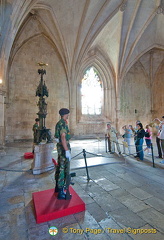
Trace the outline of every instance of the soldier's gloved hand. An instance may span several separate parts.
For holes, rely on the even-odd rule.
[[[65,155],[67,159],[68,158],[70,162],[71,158],[71,154],[70,150],[66,150],[68,151],[65,151]]]

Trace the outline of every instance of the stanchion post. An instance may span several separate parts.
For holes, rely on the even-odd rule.
[[[83,150],[83,154],[85,162],[86,170],[87,176],[87,180],[89,183],[90,177],[89,176],[87,163],[86,158],[86,152],[84,148]]]
[[[153,146],[151,142],[151,149],[152,155],[153,167],[155,167],[154,160],[154,159]]]
[[[105,142],[106,154],[107,152],[107,137],[105,135]]]

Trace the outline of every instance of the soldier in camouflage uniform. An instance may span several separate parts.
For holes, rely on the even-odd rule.
[[[32,152],[34,153],[34,147],[37,142],[37,130],[39,126],[39,118],[36,118],[35,120],[35,124],[34,124],[32,129],[33,131],[33,148]]]
[[[58,199],[65,199],[65,195],[66,195],[64,191],[65,181],[66,174],[69,169],[67,169],[68,161],[72,160],[71,159],[70,146],[69,142],[70,138],[70,132],[67,124],[67,120],[69,115],[69,110],[65,108],[61,108],[59,112],[61,118],[57,124],[56,123],[55,132],[55,138],[58,139],[57,147],[58,157],[58,164],[56,168],[55,177],[56,183],[55,192],[58,192]]]

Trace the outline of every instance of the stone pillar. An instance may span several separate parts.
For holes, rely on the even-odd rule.
[[[70,96],[70,104],[69,108],[70,112],[69,123],[69,128],[72,136],[73,135],[74,135],[76,131],[77,121],[76,103],[77,102],[76,95],[77,97],[76,90],[77,92],[76,85],[77,84],[72,84]]]
[[[34,160],[31,166],[34,175],[35,174],[40,174],[44,172],[50,171],[50,170],[54,169],[54,163],[52,161],[52,151],[54,148],[54,143],[40,143],[39,145],[35,145],[34,150]]]
[[[118,97],[116,97],[116,128],[119,132],[119,126],[120,112],[120,98]]]
[[[154,115],[153,117],[154,108],[154,104],[153,93],[152,95],[153,91],[153,83],[154,79],[153,72],[153,59],[154,51],[151,51],[150,54],[150,65],[149,69],[150,73],[149,71],[150,83],[150,89],[151,93],[150,91],[151,103],[151,119],[153,119]]]
[[[111,121],[111,101],[109,101],[109,95],[110,97],[109,92],[109,90],[106,86],[104,89],[104,103],[105,107],[104,112],[105,117],[108,119],[110,118]]]
[[[0,90],[0,156],[4,155],[6,154],[4,150],[5,138],[5,133],[4,135],[5,130],[4,121],[4,96],[5,92],[1,89]]]

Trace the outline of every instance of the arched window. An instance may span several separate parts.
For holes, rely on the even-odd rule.
[[[102,103],[103,97],[102,82],[99,77],[98,74],[97,70],[93,67],[89,67],[91,68],[87,69],[81,82],[81,98],[82,114],[89,115],[100,115],[102,112]]]

